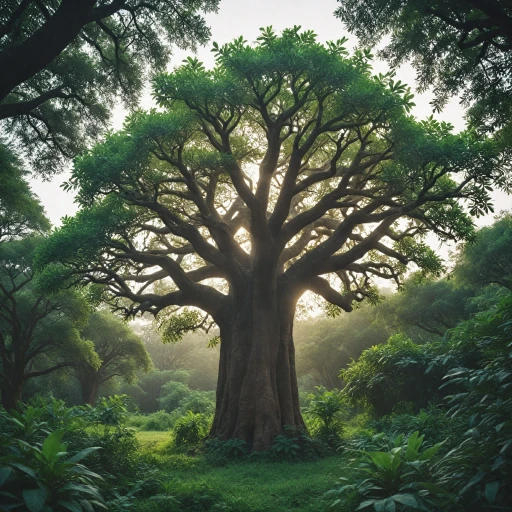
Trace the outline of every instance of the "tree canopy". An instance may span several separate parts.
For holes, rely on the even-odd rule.
[[[82,398],[85,403],[94,404],[100,387],[114,377],[118,377],[129,383],[136,381],[136,374],[137,370],[148,371],[151,367],[151,360],[140,338],[120,319],[105,311],[97,311],[90,316],[86,324],[81,330],[82,338],[92,342],[101,363],[92,365],[86,361],[79,363],[74,366],[76,376],[82,388]]]
[[[76,189],[81,210],[53,234],[39,253],[38,265],[45,268],[47,282],[71,278],[105,285],[107,301],[126,314],[173,312],[179,307],[189,306],[178,327],[174,316],[169,329],[208,325],[207,314],[220,326],[221,368],[217,394],[234,403],[226,417],[220,404],[214,426],[223,437],[242,436],[262,450],[285,424],[300,425],[291,333],[296,300],[308,289],[326,300],[331,311],[352,310],[352,302],[375,298],[374,276],[399,282],[409,263],[414,263],[426,273],[438,274],[443,263],[421,239],[430,230],[443,239],[464,240],[473,237],[473,222],[463,209],[463,203],[476,215],[491,210],[489,187],[507,185],[506,160],[497,141],[481,138],[471,130],[454,136],[449,125],[430,119],[418,122],[408,115],[413,97],[406,85],[395,81],[392,74],[372,76],[368,51],[348,55],[341,41],[320,45],[313,33],[296,27],[278,35],[270,28],[263,30],[255,47],[240,38],[222,47],[213,45],[218,64],[210,71],[192,57],[172,73],[158,75],[152,84],[161,111],[137,112],[128,118],[122,131],[112,134],[77,161],[68,187]],[[262,378],[253,386],[260,365],[290,365],[277,373],[284,381],[276,386]],[[266,423],[264,414],[251,416],[268,394],[274,395],[260,407],[282,413]],[[240,342],[245,349],[234,349],[243,362],[227,355]],[[234,363],[241,374],[234,381],[229,365]],[[246,417],[236,415],[247,407],[252,408]]]
[[[390,332],[403,332],[417,342],[423,342],[445,336],[444,335],[447,330],[453,328],[462,321],[468,319],[472,311],[469,301],[475,294],[475,290],[465,282],[461,282],[459,286],[455,285],[454,280],[443,279],[419,280],[413,274],[404,284],[400,292],[390,296],[378,306],[376,314],[380,323],[387,326]]]
[[[316,275],[347,271],[341,276],[347,297],[330,296],[343,309],[350,309],[349,302],[369,293],[355,276],[397,278],[408,260],[436,272],[441,262],[427,246],[416,242],[414,236],[430,230],[447,239],[464,239],[473,235],[472,223],[455,199],[466,199],[475,214],[490,210],[489,184],[504,184],[503,161],[493,141],[476,139],[470,132],[452,136],[449,125],[430,120],[417,123],[403,113],[412,99],[406,87],[385,76],[371,77],[368,63],[363,53],[347,59],[343,46],[335,44],[326,48],[314,42],[313,34],[289,30],[281,38],[265,33],[256,49],[239,40],[218,50],[218,67],[210,72],[193,58],[171,74],[158,76],[154,83],[155,96],[167,112],[137,112],[128,119],[124,127],[78,160],[68,186],[77,190],[82,210],[57,230],[43,248],[42,262],[59,261],[69,268],[85,273],[90,280],[109,284],[112,294],[140,304],[134,312],[148,310],[156,313],[168,305],[195,306],[214,312],[222,298],[214,288],[197,282],[218,277],[234,282],[249,265],[252,239],[272,239],[283,254],[281,260],[288,276],[303,276],[304,284],[329,298],[330,288],[322,279],[311,279]],[[154,295],[142,293],[152,284],[170,277],[181,291]],[[144,282],[140,295],[125,286],[126,282]],[[401,215],[410,218],[406,229],[398,229],[395,222]],[[376,261],[354,264],[370,251]],[[157,274],[147,274],[147,267],[161,267]],[[382,237],[391,241],[391,247],[381,244]],[[145,233],[144,241],[135,240],[138,233]],[[336,254],[343,246],[348,255]],[[260,163],[258,173],[250,166]]]
[[[41,242],[40,238],[32,236],[19,240],[6,241],[0,244],[0,385],[2,405],[8,409],[13,408],[21,397],[21,392],[27,380],[47,374],[64,367],[83,361],[95,366],[100,364],[91,342],[85,341],[80,335],[79,328],[87,319],[89,312],[88,305],[82,296],[74,290],[63,290],[56,294],[49,296],[38,288],[33,269],[33,258],[35,249]]]
[[[42,233],[48,230],[50,225],[40,201],[31,190],[26,179],[28,174],[9,147],[0,142],[0,242],[11,239],[22,237],[31,233]]]
[[[492,284],[512,289],[512,217],[511,213],[505,213],[491,226],[481,228],[477,233],[477,243],[467,244],[459,254],[455,274],[460,281],[469,283],[475,286],[484,286]]]
[[[435,94],[434,107],[440,110],[452,95],[460,93],[466,106],[477,103],[469,112],[469,116],[479,126],[492,129],[510,124],[512,109],[512,9],[508,0],[370,0],[363,2],[356,0],[337,0],[341,4],[335,13],[346,25],[349,30],[355,33],[363,44],[373,46],[389,34],[390,40],[378,54],[390,62],[392,66],[397,66],[408,60],[415,66],[420,92],[433,87]]]
[[[378,344],[385,343],[393,331],[386,329],[387,325],[383,322],[374,321],[383,304],[375,306],[369,305],[356,310],[349,314],[341,315],[331,318],[322,316],[297,323],[294,334],[296,349],[297,373],[299,379],[309,376],[317,386],[322,386],[330,390],[341,387],[339,376],[340,369],[344,368],[353,360],[357,359],[365,349]]]
[[[219,0],[113,0],[109,1],[87,0],[24,0],[20,2],[10,0],[2,3],[0,16],[0,117],[4,130],[19,141],[19,151],[33,161],[38,172],[52,174],[63,156],[70,157],[85,149],[99,134],[111,114],[110,106],[119,94],[127,105],[135,105],[148,76],[156,70],[163,70],[170,53],[171,43],[186,49],[207,42],[210,32],[199,12],[216,10]]]

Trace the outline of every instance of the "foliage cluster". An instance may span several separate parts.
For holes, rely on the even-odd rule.
[[[27,510],[31,512],[50,511],[89,511],[109,508],[110,499],[123,502],[121,493],[126,494],[137,476],[142,474],[143,469],[137,455],[138,444],[133,434],[123,426],[128,413],[124,397],[112,397],[100,401],[96,407],[66,407],[62,401],[39,399],[28,405],[20,404],[21,410],[9,413],[0,408],[0,506],[6,510]]]
[[[510,476],[510,448],[512,444],[512,397],[510,387],[512,375],[511,361],[512,357],[512,296],[507,292],[491,310],[481,312],[451,331],[441,354],[435,344],[415,347],[416,353],[430,354],[428,360],[411,379],[409,385],[415,380],[423,382],[422,373],[428,375],[432,369],[443,370],[446,375],[438,384],[444,394],[450,390],[441,407],[432,407],[415,415],[405,414],[376,419],[371,425],[383,432],[373,435],[369,434],[357,436],[349,443],[360,455],[356,462],[367,479],[348,483],[332,493],[349,496],[336,503],[346,503],[356,496],[349,491],[358,492],[359,509],[372,508],[377,511],[386,506],[401,509],[457,511],[462,510],[492,510],[505,506],[511,499],[508,483]],[[364,353],[346,372],[353,372],[353,380],[348,380],[346,391],[349,396],[363,398],[377,410],[373,401],[377,395],[373,393],[375,373],[381,380],[390,378],[391,373],[384,371],[391,361],[397,383],[409,375],[410,360],[415,366],[419,358],[410,356],[411,342],[398,337],[400,348],[396,354],[390,347],[375,347],[371,354]],[[390,436],[409,432],[419,427],[438,448],[445,442],[445,447],[428,465],[428,475],[418,475],[407,471],[402,475],[399,443],[393,449],[389,447]],[[422,402],[422,393],[417,390],[409,398],[416,407]],[[376,364],[375,371],[363,370],[368,361]],[[475,364],[467,367],[458,365],[464,360]],[[415,464],[414,472],[424,465]],[[402,393],[406,390],[406,386],[398,389]],[[399,401],[395,398],[393,404],[399,405]]]

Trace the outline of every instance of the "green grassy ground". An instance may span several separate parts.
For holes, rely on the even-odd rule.
[[[147,451],[158,451],[163,448],[164,445],[169,442],[170,438],[169,432],[153,431],[139,431],[135,434],[141,446],[141,448]]]
[[[137,510],[141,512],[176,511],[273,512],[321,512],[331,510],[330,506],[331,500],[327,500],[323,497],[326,491],[332,489],[343,472],[347,460],[340,456],[335,456],[309,462],[276,462],[262,461],[234,462],[219,467],[211,464],[201,455],[159,455],[158,479],[163,482],[168,498],[139,500]],[[139,432],[137,435],[144,449],[152,452],[162,448],[169,439],[169,434],[164,432]]]

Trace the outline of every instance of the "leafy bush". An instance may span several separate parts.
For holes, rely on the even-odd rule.
[[[185,446],[196,445],[206,438],[211,422],[211,418],[205,415],[188,411],[186,415],[178,420],[175,424],[173,430],[175,442],[176,446]]]
[[[314,420],[308,426],[312,435],[318,437],[330,446],[338,446],[343,430],[343,424],[342,419],[343,415],[346,411],[343,395],[337,390],[328,391],[322,387],[317,387],[317,393],[310,395],[309,407],[305,411],[308,416]]]
[[[357,493],[359,505],[356,510],[373,510],[377,512],[391,510],[445,510],[444,506],[450,501],[450,495],[434,484],[432,476],[432,460],[442,445],[439,443],[420,452],[424,437],[415,432],[404,442],[404,436],[400,435],[395,440],[391,449],[383,451],[359,452],[362,456],[355,460],[352,468],[354,475],[352,479],[341,478],[342,486],[331,491],[326,495],[336,498],[332,506],[342,505],[353,492]]]
[[[212,439],[208,439],[205,444],[207,458],[212,465],[222,465],[234,459],[238,459],[247,456],[248,452],[248,446],[243,440],[235,438],[224,440],[216,438]]]
[[[213,414],[215,407],[215,392],[194,391],[182,401],[181,401],[177,410],[181,412],[182,415],[189,410],[195,413],[209,414]]]
[[[427,440],[431,443],[446,441],[445,445],[452,446],[458,441],[465,430],[467,419],[464,415],[457,416],[453,418],[446,415],[446,410],[438,406],[433,405],[423,409],[417,415],[409,414],[395,414],[383,417],[369,422],[368,426],[372,429],[378,432],[383,432],[388,436],[392,437],[402,433],[407,436],[418,430],[424,434]]]
[[[135,385],[124,384],[121,389],[125,393],[131,397],[137,405],[138,409],[144,413],[152,413],[162,408],[158,401],[163,394],[162,389],[165,384],[171,381],[187,384],[190,378],[190,373],[185,370],[175,370],[159,371],[155,371],[142,375]]]
[[[512,458],[512,294],[505,296],[494,310],[477,315],[474,320],[461,326],[457,335],[461,337],[477,338],[478,349],[483,354],[482,369],[454,368],[446,375],[447,385],[454,393],[447,398],[451,407],[447,415],[451,419],[461,415],[469,418],[468,428],[462,437],[464,440],[447,453],[439,465],[439,477],[442,484],[455,493],[459,504],[466,509],[491,510],[502,509],[512,502],[512,492],[510,488],[510,474]]]
[[[189,410],[195,413],[208,414],[212,414],[215,406],[215,392],[200,391],[191,389],[184,383],[170,381],[163,386],[161,391],[162,395],[158,400],[160,407],[166,412],[171,414],[173,419],[173,423],[186,414]]]
[[[18,464],[7,473],[2,469],[0,480],[4,485],[3,491],[18,496],[16,504],[23,496],[23,491],[31,491],[37,487],[36,481],[46,485],[46,501],[53,504],[51,510],[64,510],[66,505],[56,504],[54,494],[58,494],[65,502],[71,488],[63,487],[51,476],[51,471],[61,471],[64,483],[67,472],[75,474],[84,479],[73,483],[87,495],[88,485],[101,488],[119,508],[130,501],[129,492],[133,488],[132,481],[148,473],[137,451],[139,446],[134,433],[123,425],[128,413],[126,397],[111,397],[102,400],[94,407],[66,407],[62,401],[45,398],[33,399],[29,405],[20,404],[20,410],[11,414],[0,408],[0,448],[1,466],[13,463]],[[60,451],[53,463],[42,454],[55,432],[64,433],[67,444],[66,449],[58,442]],[[72,466],[87,454],[87,468]],[[18,494],[4,489],[11,484],[20,489]],[[32,496],[41,502],[44,492]],[[80,503],[84,502],[80,491],[75,499]],[[92,500],[98,500],[98,496],[90,494]],[[87,505],[83,504],[84,510],[93,510]],[[67,510],[82,510],[76,506]],[[50,465],[51,469],[45,468],[44,464]],[[70,497],[71,508],[74,503]],[[25,456],[25,462],[19,462]],[[23,468],[29,468],[23,474]],[[46,482],[47,477],[53,480]],[[21,505],[24,510],[27,505]]]
[[[163,385],[161,391],[161,396],[158,400],[160,407],[167,412],[171,412],[179,407],[182,401],[190,395],[192,391],[187,384],[180,382],[175,382],[171,381]]]
[[[424,488],[400,476],[400,481],[418,494],[409,501],[409,508],[428,506],[430,510],[505,510],[512,501],[510,478],[512,439],[512,296],[508,294],[502,297],[498,304],[488,311],[479,313],[448,333],[448,342],[441,352],[435,344],[415,349],[431,356],[429,366],[437,371],[458,361],[465,361],[476,365],[479,361],[478,367],[464,366],[452,367],[446,375],[442,393],[451,392],[446,398],[450,409],[446,411],[432,407],[415,416],[408,414],[387,416],[369,424],[374,428],[384,432],[374,435],[370,432],[353,437],[347,444],[353,448],[370,451],[366,457],[378,452],[388,453],[386,463],[396,462],[398,469],[405,467],[396,457],[392,458],[394,448],[389,447],[389,435],[398,432],[408,432],[416,428],[428,433],[432,442],[446,438],[446,453],[428,466],[429,474],[421,481],[429,483]],[[405,504],[402,497],[397,501],[389,494],[372,496],[367,501],[377,507],[399,507]],[[366,491],[366,486],[360,483],[346,485],[341,493]],[[361,391],[364,377],[356,384]],[[390,379],[391,367],[384,378]],[[397,373],[401,376],[402,368],[398,366]],[[372,459],[372,464],[378,465],[378,461]],[[403,493],[395,488],[394,492]]]
[[[99,448],[90,447],[72,456],[66,451],[66,447],[61,441],[65,430],[56,430],[45,438],[41,446],[17,439],[11,439],[12,443],[6,454],[0,457],[0,506],[7,506],[6,510],[27,510],[31,512],[86,511],[92,511],[94,507],[107,509],[98,486],[101,477],[78,462]]]
[[[173,416],[162,410],[145,416],[137,416],[130,418],[129,423],[130,426],[134,426],[144,431],[166,431],[171,429],[175,421]]]
[[[359,359],[349,364],[346,370],[341,370],[340,375],[346,384],[344,393],[352,403],[363,405],[375,412],[377,416],[383,416],[392,413],[399,404],[408,402],[413,404],[416,410],[426,407],[432,399],[440,399],[439,389],[445,370],[432,371],[425,373],[432,361],[432,356],[423,346],[414,344],[411,340],[401,335],[391,336],[386,344],[376,346],[364,351]]]
[[[100,398],[94,407],[85,406],[87,413],[87,418],[89,422],[98,425],[103,425],[107,431],[111,427],[118,428],[125,424],[128,418],[128,407],[131,400],[127,395],[114,395],[112,396]]]
[[[289,458],[294,459],[298,456],[300,448],[299,444],[297,443],[297,439],[283,435],[277,435],[274,440],[271,449],[271,453],[279,458]]]

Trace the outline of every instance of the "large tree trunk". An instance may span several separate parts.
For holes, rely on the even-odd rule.
[[[1,403],[5,410],[10,411],[16,408],[19,401],[21,401],[21,396],[23,388],[23,379],[18,379],[14,378],[7,382],[4,381],[0,386],[1,398]]]
[[[267,286],[260,282],[242,296],[232,298],[231,309],[224,322],[220,323],[221,347],[215,416],[210,436],[223,439],[238,438],[248,443],[249,449],[257,451],[269,449],[275,436],[281,434],[284,426],[292,426],[301,429],[305,427],[300,411],[292,333],[295,304],[288,296],[281,294],[266,280]]]
[[[83,372],[83,374],[78,377],[80,383],[82,399],[82,404],[88,404],[92,406],[96,403],[97,395],[99,388],[99,380],[96,374],[91,372]]]

